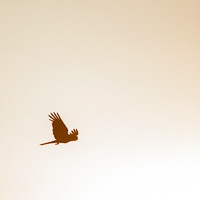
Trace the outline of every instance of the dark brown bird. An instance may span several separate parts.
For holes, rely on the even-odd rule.
[[[52,143],[56,143],[56,145],[60,143],[67,143],[71,141],[75,141],[78,140],[77,134],[78,136],[78,131],[77,129],[73,129],[69,135],[68,133],[68,129],[63,122],[59,114],[54,112],[55,113],[50,113],[50,115],[47,115],[51,118],[48,120],[52,121],[53,133],[54,136],[56,140],[49,142],[41,144],[39,145],[43,145]]]

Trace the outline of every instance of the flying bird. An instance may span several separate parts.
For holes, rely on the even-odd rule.
[[[52,121],[53,133],[54,136],[56,140],[49,142],[40,144],[40,145],[44,145],[54,143],[57,145],[60,143],[67,143],[71,141],[75,141],[78,140],[78,131],[77,129],[73,129],[68,135],[68,129],[63,122],[59,114],[54,112],[52,113],[49,114],[51,115],[47,115],[51,118],[48,120]]]

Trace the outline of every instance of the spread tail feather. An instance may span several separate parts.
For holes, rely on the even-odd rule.
[[[57,143],[57,141],[55,140],[50,142],[40,144],[40,145],[44,145],[53,143]]]

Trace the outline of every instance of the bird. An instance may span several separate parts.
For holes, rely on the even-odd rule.
[[[45,143],[40,144],[40,145],[44,145],[53,143],[57,143],[54,145],[58,145],[60,143],[67,143],[71,141],[77,141],[78,139],[78,134],[79,134],[77,129],[73,129],[70,134],[69,132],[68,134],[68,129],[62,120],[59,114],[54,112],[52,113],[49,114],[51,115],[47,115],[51,118],[48,120],[52,121],[53,134],[55,139],[56,140]]]

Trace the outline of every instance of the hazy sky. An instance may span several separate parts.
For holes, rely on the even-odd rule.
[[[200,77],[200,23],[200,1],[196,0],[120,0],[93,1],[35,0],[20,1],[8,0],[0,2],[0,90],[1,154],[0,199],[7,200],[103,200],[119,200],[124,199],[129,200],[199,200],[200,172]],[[69,130],[77,128],[80,134],[78,141],[66,144],[41,146],[38,144],[53,140],[52,127],[47,115],[53,111],[59,113]]]

